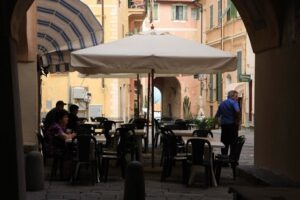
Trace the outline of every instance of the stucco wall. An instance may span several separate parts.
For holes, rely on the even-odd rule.
[[[36,131],[38,131],[38,86],[36,64],[35,62],[31,63],[18,63],[18,67],[20,95],[21,112],[22,126],[22,130],[23,140],[25,144],[36,143]]]
[[[255,131],[255,162],[256,166],[269,169],[276,173],[283,175],[296,180],[300,181],[300,176],[299,143],[300,139],[299,118],[300,109],[299,104],[300,100],[299,96],[300,86],[299,81],[300,70],[299,66],[300,60],[299,54],[300,50],[300,45],[290,45],[280,49],[269,50],[268,52],[262,53],[256,55],[256,81],[255,108],[256,112]]]

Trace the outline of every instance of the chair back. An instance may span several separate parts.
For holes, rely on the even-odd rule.
[[[119,139],[117,147],[117,152],[119,156],[125,156],[126,153],[133,153],[133,151],[135,151],[137,147],[137,141],[135,135],[134,129],[121,127],[116,129],[116,135],[120,136],[119,137]]]
[[[175,135],[171,129],[167,128],[165,128],[161,127],[161,139],[163,146],[163,151],[165,155],[172,158],[172,157],[176,156],[177,152],[177,139]]]
[[[135,128],[138,129],[144,129],[144,127],[145,127],[147,123],[147,119],[143,118],[135,118],[131,123],[135,124]]]
[[[202,137],[209,137],[207,136],[211,135],[209,136],[213,138],[213,132],[212,134],[211,130],[200,129],[198,130],[193,131],[193,136]]]
[[[187,151],[187,156],[190,152],[191,154],[190,158],[193,165],[203,165],[205,161],[209,161],[213,158],[211,158],[212,154],[212,150],[210,142],[207,140],[199,138],[192,138],[187,141],[186,147]]]
[[[77,157],[79,162],[88,162],[92,160],[95,160],[96,152],[96,147],[97,143],[95,137],[94,137],[90,135],[82,134],[84,135],[78,135],[73,138],[72,141],[73,146],[76,147]]]
[[[93,119],[97,122],[100,122],[100,124],[105,121],[108,120],[106,117],[96,117]]]

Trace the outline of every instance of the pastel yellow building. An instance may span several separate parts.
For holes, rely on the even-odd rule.
[[[56,73],[52,73],[42,77],[42,95],[41,99],[42,105],[41,111],[42,117],[53,107],[54,107],[57,100],[62,100],[68,103],[74,103],[80,106],[79,117],[90,117],[103,116],[111,118],[118,118],[127,121],[133,114],[133,109],[130,109],[130,80],[127,78],[122,79],[112,78],[101,78],[101,75],[92,77],[82,75],[77,72],[58,72]],[[107,0],[103,1],[99,0],[83,0],[82,2],[89,6],[95,16],[102,25],[104,32],[104,41],[105,43],[117,40],[126,36],[128,33],[129,26],[128,21],[134,10],[133,8],[128,9],[128,1],[121,1]],[[143,13],[145,9],[143,9],[138,12]]]
[[[237,70],[232,72],[227,72],[222,74],[212,75],[208,76],[208,87],[209,93],[207,101],[210,106],[210,110],[211,114],[214,114],[220,101],[226,99],[228,91],[234,89],[238,91],[241,99],[242,117],[242,122],[244,126],[254,126],[254,60],[254,56],[247,32],[243,22],[231,0],[205,0],[207,1],[202,1],[205,20],[206,21],[205,32],[206,37],[205,42],[207,45],[227,51],[231,52],[237,55]]]

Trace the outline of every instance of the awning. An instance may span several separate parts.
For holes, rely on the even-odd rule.
[[[64,0],[37,0],[37,44],[38,54],[40,61],[40,65],[45,73],[50,72],[63,72],[69,70],[70,56],[71,51],[93,46],[100,44],[103,36],[103,31],[102,27],[88,6],[83,3],[79,0],[74,0],[70,1]]]

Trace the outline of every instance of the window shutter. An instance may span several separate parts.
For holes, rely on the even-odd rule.
[[[210,86],[209,85],[210,90],[209,95],[210,102],[213,102],[213,98],[214,96],[213,91],[214,93],[213,87],[214,83],[213,85],[213,74],[210,74],[209,78],[209,82]]]
[[[158,20],[158,3],[154,3],[153,17],[154,20]]]
[[[221,26],[222,20],[222,11],[221,8],[222,10],[222,5],[220,4],[222,4],[221,0],[218,0],[218,26]]]
[[[176,12],[176,6],[174,5],[172,5],[171,16],[171,20],[175,20]]]
[[[185,4],[183,7],[183,20],[187,20],[187,7]]]
[[[210,8],[210,28],[213,28],[213,5],[211,5]]]
[[[237,53],[237,79],[239,83],[241,80],[240,75],[241,77],[242,69],[242,53],[243,52],[239,51]]]

